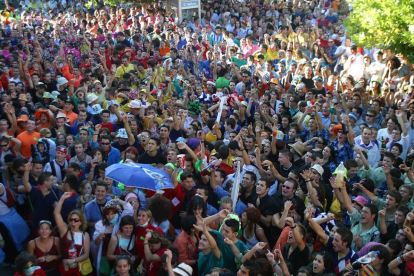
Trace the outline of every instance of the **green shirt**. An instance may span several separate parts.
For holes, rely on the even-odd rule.
[[[247,61],[243,59],[241,60],[240,60],[235,57],[231,57],[232,62],[234,62],[238,67],[239,69],[242,66],[247,65]]]
[[[237,273],[238,269],[235,261],[235,257],[232,250],[231,249],[230,245],[226,244],[221,233],[215,230],[211,230],[217,235],[217,243],[218,247],[222,253],[223,257],[224,264],[223,268],[226,268],[235,273]],[[248,249],[246,245],[241,241],[240,240],[235,243],[235,246],[239,249],[240,253],[244,255],[245,253]]]
[[[373,171],[370,165],[368,171],[363,165],[362,167],[358,169],[357,174],[362,178],[366,178],[367,176],[369,179]]]
[[[223,267],[223,253],[220,254],[220,259],[217,259],[212,252],[206,255],[203,254],[203,252],[200,252],[197,264],[198,264],[198,274],[199,276],[203,276],[210,273],[211,270],[216,267]]]
[[[379,168],[374,169],[373,172],[369,177],[373,180],[374,183],[376,188],[380,185],[381,185],[384,180],[386,180],[386,176],[382,167],[377,167]]]
[[[377,199],[374,205],[377,206],[378,210],[380,211],[387,206],[384,200],[378,197],[376,197]],[[390,218],[388,215],[388,211],[386,209],[385,215],[385,219],[387,227],[392,223],[395,221],[394,217]],[[377,226],[380,230],[380,220],[378,217],[377,222]]]
[[[216,84],[216,88],[221,88],[228,87],[230,82],[229,80],[224,77],[219,77],[218,79],[217,77]]]
[[[347,212],[350,217],[351,222],[352,226],[351,227],[351,231],[354,236],[359,234],[362,240],[362,245],[364,246],[368,243],[373,241],[378,242],[380,241],[380,233],[378,229],[374,224],[372,228],[367,231],[363,232],[362,231],[361,214],[354,207],[354,211],[351,213]],[[352,242],[351,248],[357,253],[360,249],[361,248],[357,248],[355,242]]]

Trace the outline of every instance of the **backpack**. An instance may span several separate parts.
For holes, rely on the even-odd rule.
[[[4,186],[7,198],[7,202],[6,202],[1,199],[0,200],[1,201],[8,207],[10,208],[14,206],[16,202],[16,198],[12,191],[8,188],[9,187]]]

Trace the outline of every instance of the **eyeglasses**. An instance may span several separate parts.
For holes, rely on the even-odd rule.
[[[330,41],[327,43],[334,43],[334,41]]]
[[[110,145],[110,143],[105,143],[101,142],[101,145]]]
[[[0,145],[0,147],[8,147],[10,145],[6,144],[4,145]]]
[[[293,189],[291,187],[284,185],[282,185],[282,188],[284,188],[288,190]]]
[[[323,144],[323,141],[318,140],[317,143],[318,144]]]
[[[241,76],[244,78],[248,78],[248,76]]]
[[[149,138],[149,135],[141,135],[142,138]]]
[[[80,219],[77,219],[71,218],[70,217],[69,222],[80,222]]]

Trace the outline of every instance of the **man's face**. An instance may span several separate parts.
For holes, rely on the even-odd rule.
[[[83,122],[86,121],[87,117],[87,113],[85,112],[79,112],[78,119],[79,122]]]
[[[361,222],[365,224],[366,223],[370,223],[374,220],[375,216],[375,214],[372,214],[370,209],[367,207],[363,207],[361,211]]]
[[[38,164],[36,163],[35,165],[34,163],[31,171],[33,175],[37,177],[42,173],[43,169],[43,168],[42,164]]]
[[[67,112],[71,112],[73,109],[73,105],[71,103],[67,103],[67,101],[64,106],[64,110]]]
[[[401,187],[399,190],[399,192],[402,198],[402,202],[405,202],[409,200],[411,196],[410,195],[410,191],[409,189],[405,187]]]
[[[399,225],[403,223],[404,223],[405,219],[404,213],[401,211],[396,211],[395,215],[394,219],[395,217],[394,223],[395,221],[395,224]]]
[[[84,153],[84,149],[83,145],[77,144],[75,146],[75,151],[76,155],[80,155]]]
[[[296,191],[296,189],[294,189],[294,183],[293,183],[289,181],[285,181],[285,182],[282,186],[282,196],[289,199],[293,197]]]
[[[401,138],[401,131],[396,129],[395,128],[392,132],[392,140],[395,141],[399,141]]]
[[[241,183],[244,188],[248,188],[252,186],[253,185],[254,185],[253,181],[252,180],[252,176],[249,174],[244,174],[243,176],[242,183]]]
[[[336,233],[335,232],[333,241],[332,243],[334,251],[337,252],[341,251],[345,249],[346,249],[346,245],[342,240],[342,238],[340,234]]]
[[[163,139],[164,139],[168,138],[169,134],[169,129],[166,127],[161,127],[160,130],[160,138]]]
[[[245,145],[247,150],[251,150],[253,148],[254,144],[253,138],[246,138],[245,141]]]
[[[395,197],[388,195],[386,197],[386,208],[388,209],[392,209],[397,207],[398,203],[396,201]]]
[[[152,153],[154,153],[158,148],[156,141],[152,140],[149,140],[148,145],[148,151]]]
[[[384,166],[385,165],[391,167],[393,166],[393,162],[390,157],[386,156],[385,155],[382,162]]]
[[[66,154],[60,151],[56,151],[56,160],[60,162],[64,160],[66,156]]]
[[[32,132],[30,131],[34,131],[36,126],[34,121],[30,120],[27,122],[27,128],[26,126],[27,131]]]
[[[106,191],[105,187],[101,186],[97,186],[95,190],[95,194],[97,199],[100,200],[104,199],[106,196]]]
[[[372,132],[371,129],[365,128],[363,131],[362,135],[363,141],[363,142],[367,144],[368,143],[371,141]]]
[[[262,196],[266,195],[269,189],[268,187],[267,189],[266,183],[265,181],[259,180],[256,186],[256,192],[258,196]]]
[[[105,152],[109,150],[111,143],[109,139],[102,139],[101,144],[100,144],[104,150]]]
[[[104,124],[108,124],[110,118],[110,114],[108,113],[102,113],[102,123]]]
[[[183,183],[181,183],[185,190],[191,191],[190,190],[192,189],[193,185],[193,179],[189,177],[187,178],[186,179],[181,182]]]
[[[281,165],[287,165],[289,162],[289,157],[287,155],[283,154],[279,154],[278,160]]]
[[[221,232],[223,236],[223,238],[227,238],[231,240],[237,236],[237,232],[233,232],[231,228],[224,223],[222,228]]]
[[[215,177],[216,183],[220,185],[221,186],[224,180],[221,176],[220,174],[221,173],[216,171],[215,173]]]
[[[371,125],[374,121],[375,117],[373,113],[371,112],[367,112],[366,116],[366,120],[367,124]]]

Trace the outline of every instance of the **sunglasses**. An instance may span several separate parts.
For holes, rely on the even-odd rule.
[[[4,145],[0,145],[0,147],[8,147],[10,145],[6,144]]]
[[[288,190],[292,189],[292,188],[285,185],[282,185],[282,188],[284,188]]]
[[[110,145],[110,143],[102,143],[101,141],[101,145]]]
[[[367,117],[374,117],[374,115],[370,114],[366,114]]]
[[[69,222],[80,222],[80,219],[77,219],[71,218],[70,217]]]

